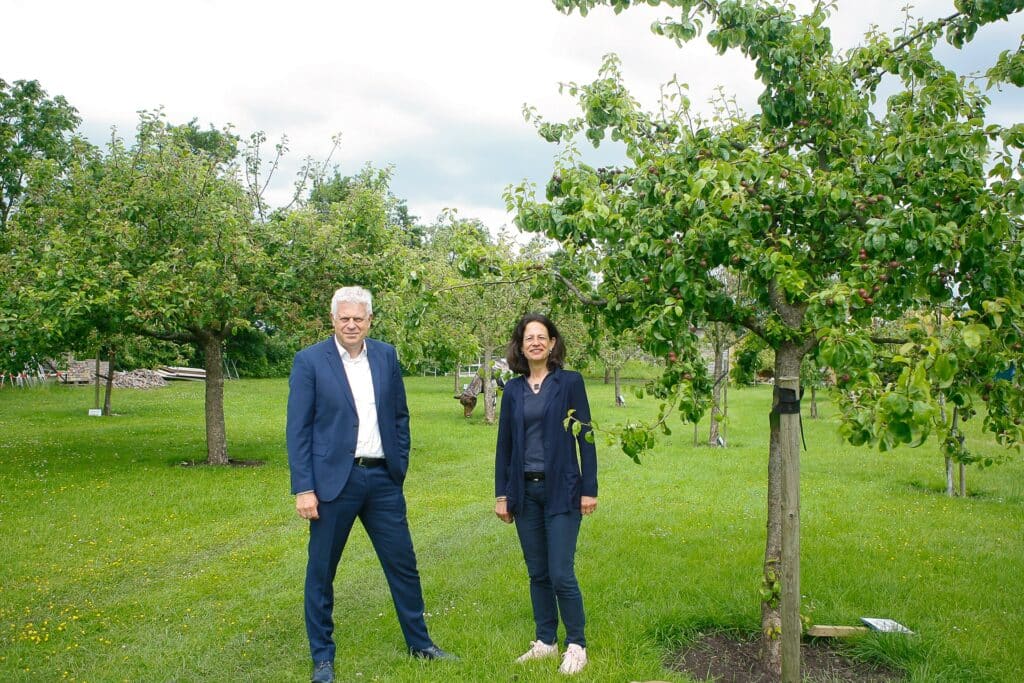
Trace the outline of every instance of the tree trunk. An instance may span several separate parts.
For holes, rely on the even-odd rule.
[[[948,454],[944,458],[945,463],[946,483],[946,495],[950,497],[955,497],[953,473],[953,460]],[[945,396],[940,392],[937,400],[940,411],[940,418],[943,424],[946,424]],[[954,408],[954,420],[956,416],[956,412]],[[951,425],[950,430],[954,429]],[[941,316],[939,320],[941,323]]]
[[[487,346],[484,352],[484,361],[482,378],[485,413],[485,423],[490,425],[495,423],[496,403],[495,387],[492,381],[492,353],[491,348]]]
[[[710,414],[710,427],[708,445],[712,447],[718,447],[722,445],[720,434],[720,426],[722,395],[722,387],[726,370],[725,348],[720,335],[716,333],[714,344],[714,366],[713,375],[712,402]]]
[[[770,432],[768,470],[766,544],[763,571],[763,594],[761,608],[761,622],[763,643],[762,662],[765,672],[774,680],[781,679],[781,607],[780,602],[781,592],[782,516],[781,502],[782,496],[782,454],[780,422],[774,411],[776,398],[773,402],[773,411],[770,415]]]
[[[616,407],[621,407],[625,405],[625,402],[621,392],[621,386],[620,369],[617,365],[614,370],[614,381],[615,403]]]
[[[951,436],[957,440],[962,447],[964,441],[964,437],[959,430],[959,406],[954,406],[951,422]],[[966,497],[965,466],[963,462],[958,462],[959,482],[959,497]],[[949,484],[952,485],[952,477],[950,472]]]
[[[205,385],[205,412],[207,447],[207,463],[213,465],[227,465],[228,461],[223,403],[223,393],[224,383],[222,357],[222,337],[204,330],[196,334],[203,351],[206,376]]]
[[[606,385],[610,383],[611,377],[611,369],[609,364],[605,364],[604,373],[604,379],[603,383]]]
[[[787,391],[792,391],[791,400],[798,401],[800,369],[803,353],[793,343],[783,343],[776,351],[774,368],[776,381],[771,418],[768,496],[768,526],[764,570],[765,583],[770,592],[770,598],[762,603],[762,626],[764,637],[764,665],[766,673],[774,680],[780,680],[784,683],[798,683],[800,679],[800,640],[802,628],[800,620],[800,535],[799,485],[800,413],[798,403],[785,413],[778,412]]]
[[[116,349],[112,348],[108,350],[108,369],[105,386],[105,390],[103,410],[103,416],[111,416],[111,401],[115,368],[116,368]]]
[[[455,367],[454,372],[454,394],[457,398],[462,393],[462,389],[460,379],[460,367],[461,369],[460,359],[456,359]]]
[[[723,384],[722,391],[722,423],[720,427],[720,434],[722,438],[722,446],[726,448],[728,440],[727,433],[728,399],[728,380],[726,379]]]
[[[818,419],[818,408],[816,398],[816,385],[812,384],[810,388],[810,398],[811,402],[809,411],[811,419]]]
[[[955,497],[953,470],[953,459],[947,454],[944,459],[945,461],[946,485],[946,495],[949,497]],[[945,395],[940,392],[938,398],[938,403],[940,410],[940,416],[943,424],[946,424]],[[950,436],[955,437],[956,424],[958,419],[958,406],[954,405],[952,420],[950,426]],[[937,333],[941,333],[942,327],[942,319],[941,308],[936,307],[935,311],[936,327]]]

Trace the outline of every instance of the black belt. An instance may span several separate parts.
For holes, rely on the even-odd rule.
[[[385,459],[382,457],[355,457],[354,460],[356,466],[363,467],[377,467],[385,465]]]
[[[524,473],[525,481],[537,482],[542,481],[546,478],[544,472],[532,472],[528,471]]]

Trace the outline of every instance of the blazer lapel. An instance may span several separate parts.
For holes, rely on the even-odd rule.
[[[509,408],[513,423],[513,427],[514,433],[519,434],[524,433],[525,426],[524,411],[524,392],[528,390],[528,383],[525,377],[521,375],[517,375],[507,383],[504,392],[509,395],[510,403]]]
[[[374,398],[379,416],[381,413],[381,400],[383,393],[384,380],[385,370],[383,366],[383,358],[378,349],[371,339],[367,338],[366,342],[367,356],[369,364],[374,392]]]
[[[543,415],[550,415],[551,404],[557,396],[561,396],[560,383],[560,371],[556,369],[545,379],[544,384],[549,386],[543,387],[542,395],[544,399],[543,410]],[[564,419],[565,415],[559,416],[559,422]]]
[[[331,337],[324,343],[328,366],[339,382],[342,393],[354,414],[356,409],[354,399],[334,337]]]

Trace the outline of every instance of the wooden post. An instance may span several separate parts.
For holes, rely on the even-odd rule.
[[[95,393],[94,408],[98,410],[101,406],[100,399],[100,381],[101,369],[100,350],[97,348],[95,362]]]
[[[799,496],[800,474],[800,412],[780,414],[780,434],[782,457],[782,543],[781,557],[782,579],[781,609],[782,645],[782,683],[800,683],[800,642],[802,628],[800,618],[800,517]],[[792,390],[799,397],[799,377],[778,377],[779,388]]]

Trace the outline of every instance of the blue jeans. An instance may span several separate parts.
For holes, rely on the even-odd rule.
[[[585,623],[583,600],[574,571],[574,559],[581,518],[580,510],[554,515],[545,515],[545,483],[526,481],[522,509],[514,519],[530,580],[530,593],[536,629],[536,639],[548,644],[556,644],[559,614],[566,629],[565,643],[586,647],[584,631]]]

